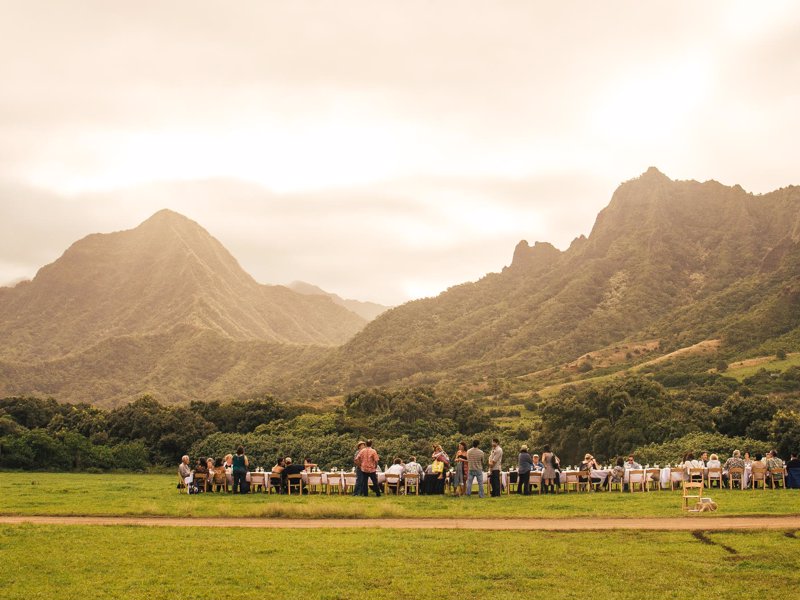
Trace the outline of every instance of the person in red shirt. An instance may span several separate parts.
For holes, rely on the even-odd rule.
[[[356,457],[355,462],[363,474],[363,484],[360,491],[362,496],[368,496],[368,480],[372,482],[372,486],[376,496],[380,498],[381,494],[376,471],[379,459],[379,455],[372,447],[373,440],[369,439],[366,442],[366,447],[362,449]]]

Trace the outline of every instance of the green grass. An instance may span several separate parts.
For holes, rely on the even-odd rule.
[[[779,360],[775,358],[757,365],[734,368],[730,368],[724,372],[724,375],[734,378],[741,382],[746,378],[756,374],[759,370],[764,369],[771,371],[784,371],[793,366],[800,366],[800,353],[794,353],[787,355],[786,360]]]
[[[661,517],[682,515],[680,492],[663,491],[643,493],[608,492],[521,497],[512,494],[499,499],[457,498],[448,496],[360,498],[333,496],[313,496],[293,497],[259,494],[236,496],[229,494],[204,494],[193,496],[178,493],[175,487],[177,477],[164,475],[17,473],[0,473],[0,514],[13,515],[172,516],[177,517],[284,517],[307,518],[480,518]],[[800,492],[793,490],[742,491],[714,490],[707,493],[721,506],[713,516],[800,515]]]
[[[800,584],[800,541],[790,532],[707,533],[702,541],[689,532],[647,532],[625,531],[568,533],[544,532],[345,530],[273,530],[21,525],[0,527],[0,554],[3,558],[0,586],[4,600],[65,598],[96,599],[241,599],[286,598],[323,599],[400,598],[577,598],[604,597],[620,599],[663,598],[790,598]]]

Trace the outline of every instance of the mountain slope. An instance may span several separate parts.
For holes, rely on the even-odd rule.
[[[336,294],[328,292],[312,284],[300,281],[295,281],[286,286],[298,293],[306,295],[317,295],[326,296],[330,298],[337,304],[360,316],[367,321],[373,320],[391,307],[372,302],[349,299],[344,299]]]
[[[255,340],[286,343],[331,345],[342,343],[364,326],[364,320],[325,297],[298,294],[285,287],[260,285],[247,274],[225,248],[196,223],[174,212],[164,209],[134,229],[110,234],[93,234],[75,243],[55,262],[42,268],[33,280],[0,290],[0,336],[5,342],[0,349],[0,358],[9,361],[47,360],[57,358],[94,346],[100,341],[120,336],[157,334],[182,324],[213,331],[231,340]]]
[[[511,266],[473,283],[457,286],[434,298],[412,302],[384,313],[318,367],[319,372],[343,373],[343,386],[434,380],[443,376],[465,378],[494,373],[513,376],[574,359],[583,353],[627,339],[662,339],[665,351],[722,335],[727,352],[746,351],[775,336],[788,335],[800,325],[800,244],[800,188],[789,187],[759,197],[715,182],[673,181],[651,167],[644,175],[619,186],[607,208],[600,212],[589,238],[577,238],[564,253],[539,242],[531,248],[524,241],[516,248]]]

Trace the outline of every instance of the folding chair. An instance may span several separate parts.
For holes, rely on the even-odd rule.
[[[562,481],[564,485],[566,493],[569,493],[571,486],[576,492],[580,491],[579,471],[567,471],[562,473]]]
[[[325,487],[327,495],[331,494],[334,489],[336,494],[342,494],[343,492],[342,477],[340,473],[336,472],[337,473],[328,473],[326,476],[326,480]]]
[[[744,468],[740,467],[733,467],[729,469],[728,478],[728,485],[729,489],[733,490],[735,485],[738,484],[740,490],[744,490]]]
[[[700,482],[704,481],[705,477],[705,472],[703,468],[692,467],[688,469],[688,480],[691,482]]]
[[[308,473],[306,486],[309,494],[317,493],[321,493],[323,486],[323,478],[322,473],[318,473]]]
[[[355,488],[357,481],[357,477],[356,473],[346,473],[343,475],[344,485],[344,493],[349,494],[353,492]]]
[[[250,472],[250,486],[251,492],[255,493],[260,490],[262,492],[266,492],[266,485],[265,481],[266,477],[266,474],[261,472]]]
[[[692,499],[696,502],[701,502],[703,489],[703,482],[695,482],[687,481],[683,483],[682,506],[682,510],[688,511],[690,502]]]
[[[386,474],[384,482],[384,494],[388,495],[388,491],[391,487],[397,496],[400,492],[400,486],[401,476],[398,474]]]
[[[280,473],[271,472],[268,477],[266,481],[267,488],[267,492],[271,494],[276,493],[280,494],[282,490],[282,478]]]
[[[177,489],[179,493],[184,493],[187,487],[186,483],[184,479],[181,475],[182,474],[178,473],[178,484]]]
[[[199,488],[202,483],[203,492],[208,492],[208,483],[207,474],[203,473],[195,474],[194,475],[194,482]]]
[[[296,474],[292,475],[287,475],[287,491],[288,495],[292,495],[292,488],[296,487],[298,494],[302,495],[303,482],[301,474]]]
[[[538,494],[541,494],[542,482],[542,471],[530,471],[529,482],[529,487],[532,492],[535,485]]]
[[[646,491],[645,469],[629,469],[627,472],[628,476],[628,480],[629,492],[634,492],[634,486],[637,485],[642,492]]]
[[[781,487],[786,490],[786,483],[784,470],[780,468],[775,469],[769,469],[771,489],[776,489],[776,483],[781,484],[777,487]]]
[[[707,479],[706,481],[708,488],[712,488],[712,482],[716,481],[717,487],[722,488],[722,467],[717,467],[715,468],[708,468]]]
[[[682,485],[685,479],[685,471],[681,468],[670,468],[669,473],[669,479],[671,492],[675,490],[675,485],[677,484]]]
[[[766,490],[766,475],[767,471],[765,467],[757,467],[753,466],[751,472],[751,489],[756,490],[760,482],[762,490]]]
[[[409,494],[409,489],[413,488],[415,495],[419,495],[419,473],[406,473],[403,479],[404,483],[404,494],[407,495]]]
[[[657,468],[651,468],[645,470],[646,478],[646,486],[649,491],[659,491],[661,486],[661,470]]]

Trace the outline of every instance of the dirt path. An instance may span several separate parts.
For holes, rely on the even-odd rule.
[[[339,528],[368,529],[448,529],[503,530],[578,531],[621,529],[674,531],[765,529],[800,530],[800,516],[778,517],[717,517],[709,515],[688,515],[683,517],[665,518],[597,519],[433,519],[266,519],[244,518],[170,518],[148,517],[56,517],[34,516],[0,516],[0,524],[93,525],[109,525],[176,527],[199,527],[289,529]]]

